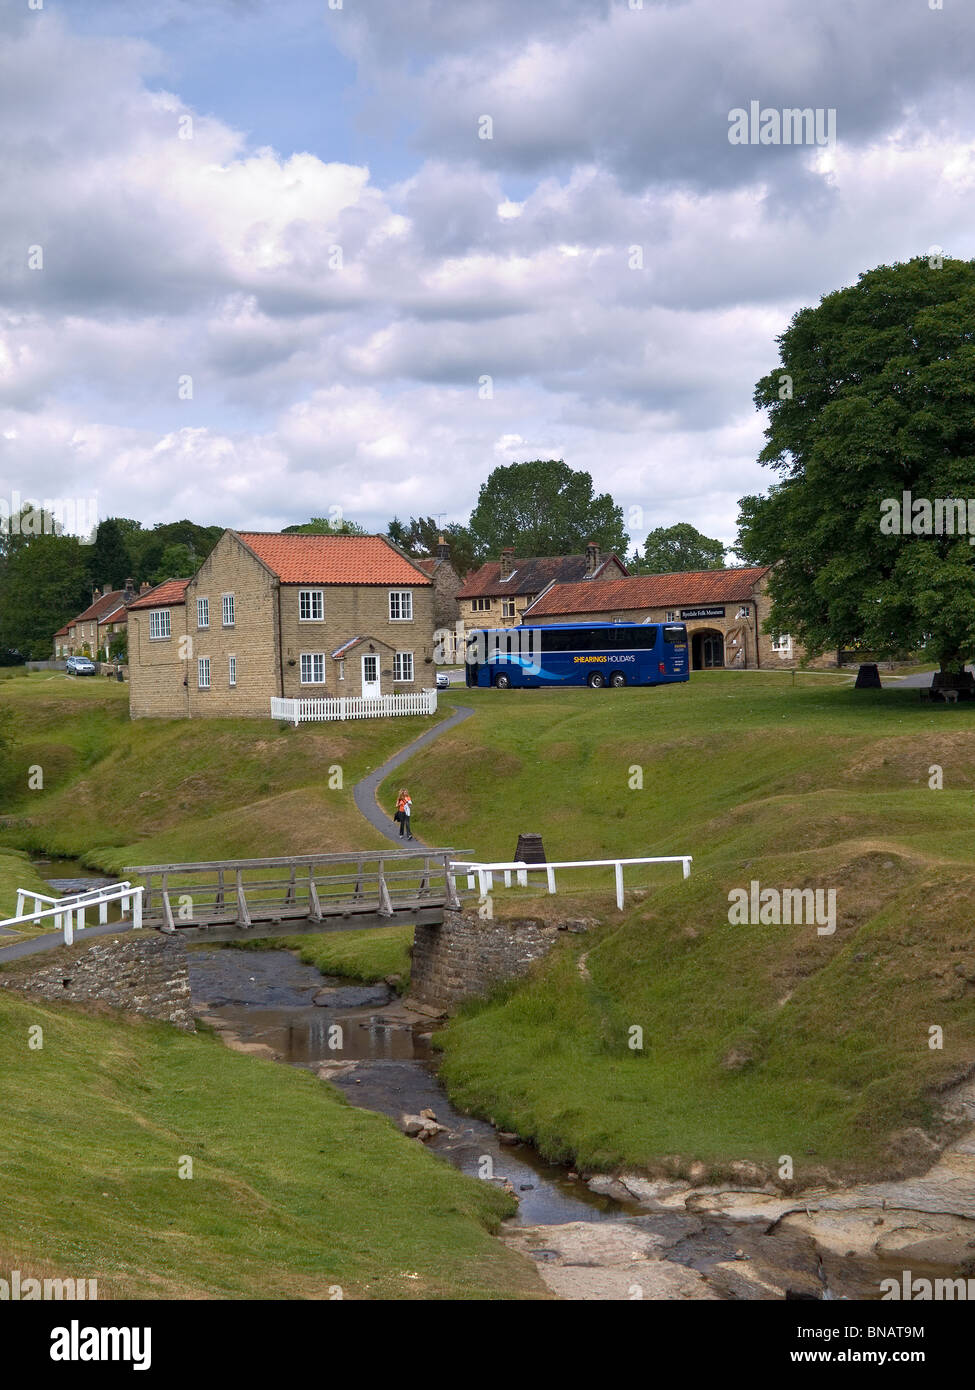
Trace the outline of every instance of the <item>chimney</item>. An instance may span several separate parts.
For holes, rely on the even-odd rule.
[[[513,573],[514,548],[509,546],[502,549],[500,559],[500,580],[506,580]]]
[[[598,567],[599,563],[599,547],[597,543],[593,541],[589,541],[586,546],[586,570],[587,576],[592,576]]]
[[[130,577],[126,577],[123,595],[123,601],[127,603],[132,601],[136,594],[134,587],[134,580]]]
[[[92,602],[93,604],[99,601],[102,596],[102,591],[97,587],[95,587],[92,592]]]
[[[140,587],[139,592],[140,595],[147,593],[151,587],[147,581],[143,581]]]
[[[449,560],[449,548],[442,533],[441,532],[438,536],[436,555],[439,560],[444,561]]]

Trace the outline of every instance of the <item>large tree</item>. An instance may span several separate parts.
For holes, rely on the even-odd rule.
[[[707,537],[689,523],[678,523],[668,527],[658,527],[648,534],[642,554],[637,550],[635,563],[630,566],[631,573],[659,573],[699,571],[722,568],[727,548],[720,540]]]
[[[756,385],[755,403],[768,410],[767,443],[759,458],[781,477],[766,495],[742,498],[736,549],[744,561],[775,565],[768,586],[774,603],[769,625],[792,632],[813,653],[860,643],[882,655],[925,645],[945,671],[958,671],[975,647],[975,549],[956,524],[938,526],[936,502],[975,496],[975,262],[921,257],[864,273],[856,284],[827,295],[816,308],[800,309],[779,341],[781,364]]]
[[[0,572],[0,647],[16,650],[26,657],[44,659],[52,654],[54,632],[70,618],[86,607],[90,601],[86,578],[85,548],[75,536],[59,534],[53,528],[34,535],[18,535],[16,543],[4,557]]]
[[[608,493],[595,494],[590,473],[573,470],[561,460],[537,460],[496,467],[482,486],[469,523],[477,561],[497,557],[502,548],[512,545],[517,556],[555,556],[582,553],[588,540],[596,541],[603,550],[625,555],[628,543],[622,510]]]
[[[313,517],[307,523],[295,524],[283,528],[283,533],[292,534],[364,535],[368,534],[360,524],[350,520],[333,521],[323,517]]]
[[[408,524],[395,517],[389,522],[386,533],[389,540],[415,559],[435,555],[441,534],[449,549],[451,562],[461,578],[475,565],[475,551],[473,538],[468,528],[458,523],[440,525],[434,517],[410,517]]]
[[[98,524],[93,544],[86,547],[88,577],[92,587],[96,587],[104,591],[123,588],[126,578],[133,576],[132,556],[127,541],[126,530],[116,518],[107,518]]]

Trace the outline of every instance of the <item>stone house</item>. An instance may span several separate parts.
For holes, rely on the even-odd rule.
[[[443,535],[439,535],[436,555],[417,559],[414,563],[432,580],[434,623],[439,645],[438,659],[446,665],[463,659],[457,648],[457,624],[460,617],[460,607],[457,600],[457,594],[464,585],[451,560],[449,549]]]
[[[597,581],[601,585],[627,577],[628,572],[622,561],[614,554],[603,557],[596,542],[589,542],[584,555],[553,557],[516,558],[512,547],[503,548],[499,561],[489,561],[468,576],[456,595],[465,632],[482,628],[498,628],[514,626],[522,622],[529,607],[554,584],[572,584],[583,589]]]
[[[578,621],[683,622],[687,628],[693,671],[724,667],[743,669],[775,669],[796,666],[804,654],[788,634],[770,635],[762,630],[772,604],[766,593],[769,567],[755,567],[636,576],[594,586],[583,583],[555,583],[526,609],[524,622],[541,624]]]
[[[127,627],[127,606],[135,597],[133,581],[127,578],[124,590],[94,589],[91,605],[56,632],[53,642],[55,658],[77,655],[86,655],[96,659],[100,650],[107,651],[115,636]]]
[[[269,717],[272,697],[366,696],[418,691],[433,684],[433,582],[417,565],[382,537],[239,532],[227,529],[192,579],[167,581],[128,606],[130,716],[200,717],[219,716]]]

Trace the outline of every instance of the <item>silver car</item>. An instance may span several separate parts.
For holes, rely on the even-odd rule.
[[[66,670],[69,675],[94,675],[96,672],[96,666],[89,658],[82,656],[70,656],[66,662]]]

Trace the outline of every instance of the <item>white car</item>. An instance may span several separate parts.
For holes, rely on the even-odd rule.
[[[447,672],[438,672],[436,676],[436,688],[440,689],[449,688],[451,683],[449,675]]]

